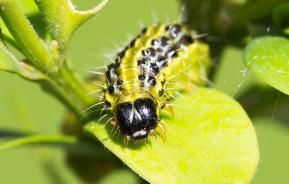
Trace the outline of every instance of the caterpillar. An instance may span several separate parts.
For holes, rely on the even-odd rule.
[[[147,138],[158,127],[165,133],[164,125],[161,122],[161,111],[168,107],[168,103],[177,94],[190,91],[199,85],[203,85],[207,82],[206,74],[210,65],[209,52],[209,48],[207,44],[198,40],[199,35],[194,31],[182,24],[175,23],[173,24],[157,24],[143,29],[140,34],[129,43],[122,51],[118,53],[113,63],[109,64],[106,68],[105,75],[105,83],[103,93],[105,103],[113,117],[112,124],[116,124],[126,139],[138,140]]]

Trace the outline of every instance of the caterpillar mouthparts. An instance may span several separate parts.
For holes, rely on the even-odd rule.
[[[114,62],[107,66],[105,73],[105,83],[104,98],[107,105],[109,106],[114,119],[121,132],[127,139],[131,138],[135,140],[147,138],[150,133],[154,131],[159,125],[165,134],[165,132],[161,122],[160,114],[162,109],[166,108],[167,101],[173,100],[176,94],[190,91],[199,85],[204,85],[207,81],[206,74],[210,65],[209,52],[208,45],[198,40],[196,32],[191,30],[184,25],[180,24],[158,24],[146,28],[121,51],[117,56]]]

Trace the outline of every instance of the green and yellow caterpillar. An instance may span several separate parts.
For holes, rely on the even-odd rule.
[[[126,46],[124,50],[117,54],[115,61],[107,66],[105,73],[104,98],[105,103],[113,116],[111,123],[116,125],[128,140],[132,139],[136,140],[145,138],[159,126],[164,133],[165,130],[160,121],[160,112],[176,94],[193,90],[196,86],[205,84],[207,79],[207,72],[210,65],[209,50],[208,45],[198,40],[199,35],[182,24],[171,24],[167,25],[159,24],[143,29],[141,33]]]

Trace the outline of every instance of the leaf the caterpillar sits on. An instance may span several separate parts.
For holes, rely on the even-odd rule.
[[[103,101],[106,104],[104,108],[110,112],[113,117],[108,120],[117,125],[125,138],[137,140],[147,138],[159,125],[162,129],[160,116],[161,110],[167,106],[168,102],[172,100],[178,94],[193,91],[197,86],[206,84],[207,80],[207,73],[210,66],[209,48],[207,44],[198,40],[199,35],[182,24],[158,24],[146,28],[119,53],[117,55],[114,62],[107,66],[103,77],[105,81],[103,85]]]

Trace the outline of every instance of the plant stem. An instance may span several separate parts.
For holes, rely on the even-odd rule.
[[[46,69],[54,63],[50,56],[48,50],[43,42],[39,37],[28,20],[19,6],[15,0],[0,0],[0,10],[1,16],[6,25],[13,36],[18,43],[24,53],[33,64],[37,68],[44,72],[49,71]]]
[[[50,143],[63,144],[73,144],[77,143],[77,139],[75,137],[63,135],[39,135],[35,136],[32,136],[24,138],[22,138],[10,141],[0,144],[0,151],[4,150],[9,149],[20,146],[30,144]]]
[[[73,111],[78,117],[82,117],[83,115],[83,111],[88,107],[94,102],[94,100],[91,96],[87,95],[88,91],[87,93],[84,83],[76,76],[75,75],[67,65],[65,62],[60,68],[61,69],[57,72],[52,74],[51,76],[52,80],[49,84],[54,88],[54,90],[52,89],[64,104],[69,107],[69,109]]]
[[[61,57],[61,54],[58,54],[58,50],[57,43],[53,46],[54,51],[47,47],[37,34],[30,23],[15,0],[0,0],[0,12],[3,19],[9,30],[19,45],[24,55],[26,55],[29,61],[34,67],[47,76],[48,80],[44,81],[40,81],[40,84],[47,90],[63,102],[68,108],[74,112],[80,117],[82,116],[83,112],[87,107],[93,103],[93,99],[87,95],[86,87],[82,81],[78,79],[68,66],[65,59]],[[58,57],[53,57],[56,55]]]

